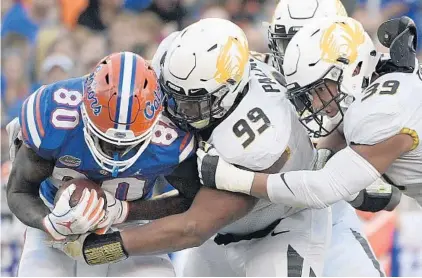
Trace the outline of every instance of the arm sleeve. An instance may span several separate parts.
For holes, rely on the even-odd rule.
[[[178,190],[180,194],[187,198],[194,198],[199,190],[201,186],[199,178],[197,172],[197,167],[196,156],[192,156],[185,160],[177,166],[173,172],[169,175],[165,176],[165,179],[174,187]]]
[[[327,163],[323,169],[316,171],[294,171],[286,173],[269,175],[267,182],[267,191],[270,200],[275,203],[282,203],[286,205],[295,207],[318,208],[324,208],[329,206],[334,203],[343,199],[348,199],[352,195],[367,187],[381,176],[374,167],[348,146],[334,155]]]

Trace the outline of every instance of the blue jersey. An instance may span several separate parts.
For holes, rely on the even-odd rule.
[[[195,139],[193,134],[180,130],[168,119],[162,116],[153,132],[151,142],[135,163],[125,171],[118,174],[116,178],[112,177],[111,173],[101,168],[94,160],[84,138],[84,126],[81,115],[80,107],[82,96],[84,77],[67,80],[41,87],[24,102],[20,115],[20,121],[22,133],[25,144],[32,148],[37,154],[45,159],[55,161],[55,166],[52,176],[41,184],[40,193],[42,198],[52,205],[58,187],[62,182],[73,178],[85,177],[96,182],[120,200],[133,200],[147,197],[150,193],[156,179],[159,175],[170,174],[179,163],[195,153]],[[129,151],[128,156],[132,155]]]

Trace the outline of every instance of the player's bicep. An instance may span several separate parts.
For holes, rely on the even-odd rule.
[[[24,193],[22,192],[38,194],[38,189],[41,182],[51,175],[54,168],[54,162],[46,160],[37,155],[32,149],[23,144],[19,149],[17,153],[14,161],[12,170],[9,179],[7,187],[8,194],[14,192]]]
[[[201,234],[203,238],[208,238],[227,225],[245,216],[254,206],[257,199],[251,196],[243,194],[217,190],[204,187],[202,187],[196,196],[190,208],[186,213],[188,218],[194,223],[195,233]]]
[[[351,148],[357,153],[370,163],[378,172],[382,174],[386,172],[393,162],[406,152],[411,151],[414,141],[412,137],[406,134],[398,134],[382,142],[372,145],[367,145],[351,144]]]

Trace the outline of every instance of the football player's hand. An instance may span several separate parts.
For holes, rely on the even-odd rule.
[[[88,236],[92,233],[85,233],[87,234],[75,235],[71,235],[66,237],[62,240],[56,240],[52,238],[47,239],[44,243],[48,246],[59,250],[63,252],[69,257],[75,260],[82,261],[86,262],[85,261],[83,254],[83,250],[84,242],[87,236]]]
[[[109,230],[112,225],[117,224],[124,223],[127,218],[129,210],[129,204],[127,201],[123,201],[116,199],[113,195],[106,191],[105,190],[105,194],[107,199],[107,208],[106,213],[103,219],[99,223],[95,232],[98,234],[104,234]]]
[[[44,218],[43,223],[46,231],[56,240],[64,240],[67,235],[80,234],[84,234],[97,225],[103,218],[105,214],[105,210],[103,209],[104,203],[104,199],[97,196],[97,192],[93,190],[84,189],[81,197],[77,205],[73,207],[70,207],[69,203],[71,196],[76,188],[77,187],[73,184],[65,189],[62,193],[52,212]]]
[[[202,141],[199,148],[197,150],[197,159],[198,173],[202,184],[208,187],[235,192],[250,194],[250,192],[255,173],[240,169],[230,164],[222,159],[216,149],[209,143]]]

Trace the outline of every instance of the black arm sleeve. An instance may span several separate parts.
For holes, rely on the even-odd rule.
[[[179,191],[179,196],[170,197],[157,200],[138,200],[129,202],[129,212],[127,221],[138,220],[153,220],[172,215],[182,213],[188,210],[201,186],[197,171],[196,155],[179,164],[171,174],[165,177],[166,181],[168,182]]]
[[[357,209],[362,211],[373,212],[377,212],[382,210],[391,211],[399,204],[402,195],[399,189],[392,185],[392,189],[390,193],[369,193],[366,189],[362,190],[359,194],[353,201],[349,202],[353,207]]]
[[[39,195],[39,190],[41,182],[50,176],[53,171],[55,163],[52,161],[48,161],[38,156],[33,150],[23,144],[17,152],[7,186],[7,199],[10,209],[18,219],[28,226],[44,230],[43,224],[42,223],[45,216],[51,212],[49,210],[44,204]]]
[[[192,156],[181,163],[177,167],[171,174],[164,178],[174,187],[178,190],[180,194],[187,198],[192,199],[195,197],[201,186],[197,170],[197,160],[196,156]]]

